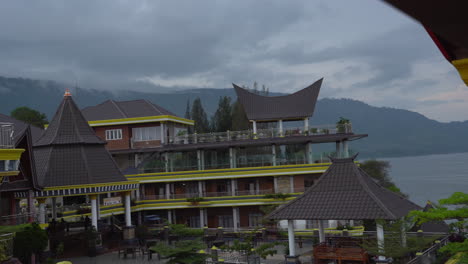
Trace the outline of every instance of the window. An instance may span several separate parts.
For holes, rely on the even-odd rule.
[[[118,140],[122,139],[122,129],[114,129],[110,130],[106,130],[106,140]]]
[[[263,215],[259,213],[252,213],[250,214],[249,215],[249,227],[254,227],[261,226]]]
[[[161,129],[158,125],[153,127],[148,127],[134,128],[132,129],[133,139],[135,141],[144,141],[157,140],[161,140]]]
[[[229,228],[234,226],[233,223],[233,216],[231,215],[218,215],[218,226],[221,227],[227,227]]]

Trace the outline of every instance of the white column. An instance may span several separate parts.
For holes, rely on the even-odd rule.
[[[277,162],[276,149],[276,145],[272,145],[272,166],[277,166]]]
[[[383,256],[384,250],[384,232],[383,225],[379,223],[376,224],[377,236],[377,242],[379,250],[379,253],[383,254],[379,256],[380,261],[381,260],[386,258]]]
[[[167,220],[169,224],[170,224],[174,223],[172,221],[172,210],[167,210],[168,215],[167,216]]]
[[[57,219],[57,212],[56,201],[56,197],[52,197],[52,217],[53,219]]]
[[[290,193],[294,193],[294,176],[291,175],[290,178]]]
[[[304,134],[308,134],[309,130],[309,118],[305,118],[304,121]]]
[[[233,224],[234,232],[237,232],[239,228],[239,214],[238,209],[240,208],[236,207],[234,207],[232,208],[233,212]]]
[[[201,150],[197,150],[197,166],[198,170],[202,170],[202,161],[201,154]]]
[[[259,180],[257,177],[255,180],[255,194],[258,194],[256,195],[260,194],[260,187]]]
[[[165,186],[166,187],[165,190],[166,188],[165,193],[166,199],[170,199],[171,197],[171,192],[170,183],[166,183]]]
[[[256,121],[252,121],[253,125],[253,138],[255,139],[259,138],[257,136],[257,126]]]
[[[237,184],[237,179],[231,179],[231,192],[232,196],[236,196]]]
[[[169,172],[169,158],[168,154],[169,156],[168,152],[164,152],[163,155],[163,157],[165,165],[165,171],[168,172]]]
[[[230,168],[234,168],[234,159],[233,152],[233,148],[230,147],[229,150],[229,156]]]
[[[166,143],[165,140],[165,130],[164,126],[165,127],[164,123],[161,122],[160,125],[161,140],[161,144],[165,144]]]
[[[278,121],[279,135],[280,137],[284,137],[283,128],[283,121],[281,120]]]
[[[292,220],[288,220],[288,236],[289,252],[289,256],[296,256],[295,248],[295,244],[294,227],[294,221]]]
[[[313,158],[312,143],[310,142],[309,141],[306,145],[306,151],[307,163],[309,164],[313,164],[314,162],[313,163]]]
[[[348,142],[349,141],[345,140],[342,143],[342,156],[343,158],[347,158],[349,157]]]
[[[92,226],[94,226],[98,231],[97,216],[97,202],[96,195],[91,195],[89,196],[91,203],[91,222]]]
[[[200,151],[201,155],[201,170],[205,170],[205,159],[204,150],[202,150]]]
[[[46,220],[45,209],[45,199],[38,199],[39,205],[39,224],[45,224]]]
[[[274,186],[274,193],[278,193],[279,189],[278,191],[278,181],[277,177],[273,176]]]
[[[340,158],[342,157],[341,154],[341,143],[340,141],[336,141],[336,158]]]
[[[126,192],[125,195],[125,222],[127,227],[128,227],[132,226],[131,217],[131,203],[130,192]]]
[[[324,227],[323,223],[324,224],[323,220],[318,220],[319,237],[319,241],[320,243],[325,242],[325,231]]]
[[[199,197],[203,197],[203,186],[204,182],[202,181],[198,181],[198,195]]]
[[[203,228],[205,225],[205,219],[204,210],[206,209],[200,208],[200,228]]]

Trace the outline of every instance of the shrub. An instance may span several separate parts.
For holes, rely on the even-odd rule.
[[[189,228],[185,225],[181,224],[171,224],[170,227],[170,233],[177,236],[182,237],[193,237],[202,236],[204,232],[202,229],[193,229]]]
[[[186,201],[191,203],[193,204],[197,204],[205,200],[204,199],[203,197],[190,197],[192,198],[187,198]]]
[[[30,225],[26,226],[23,230],[16,233],[14,240],[14,256],[20,259],[22,263],[30,263],[32,253],[33,254],[39,254],[46,248],[48,240],[47,234],[45,230],[41,229],[37,223],[33,223]]]
[[[279,193],[275,193],[273,194],[266,194],[265,193],[264,198],[269,199],[278,199],[285,200],[290,197],[292,196],[289,194]]]

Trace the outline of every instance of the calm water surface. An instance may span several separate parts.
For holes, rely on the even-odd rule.
[[[427,200],[436,201],[443,198],[446,198],[456,191],[464,192],[468,192],[468,153],[460,153],[456,154],[449,154],[411,157],[393,158],[382,158],[382,160],[386,160],[390,162],[391,166],[391,170],[390,175],[394,181],[401,190],[409,195],[410,200],[420,205],[424,206]]]

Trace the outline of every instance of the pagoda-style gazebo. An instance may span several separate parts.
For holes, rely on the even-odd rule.
[[[291,121],[304,120],[304,131],[309,131],[309,118],[313,115],[316,103],[320,90],[323,78],[295,93],[283,96],[264,96],[257,94],[251,92],[234,84],[233,85],[239,100],[243,107],[249,121],[253,123],[253,129],[254,137],[257,133],[257,122],[269,122],[278,121],[279,136],[284,136],[283,131],[283,120]]]
[[[55,197],[87,195],[91,202],[91,224],[97,228],[97,223],[99,212],[97,195],[119,192],[125,196],[125,218],[127,227],[131,225],[130,191],[138,189],[138,183],[128,181],[120,171],[109,153],[105,148],[106,142],[97,137],[72,99],[71,94],[67,91],[57,111],[48,127],[33,146],[36,168],[38,190],[34,191],[34,197],[39,201],[39,220],[41,224],[45,223],[45,202],[47,198],[52,198],[52,216],[56,219]],[[17,198],[27,197],[25,192],[17,192]]]
[[[325,220],[398,220],[406,216],[409,211],[421,209],[419,206],[399,195],[381,186],[355,164],[354,160],[356,156],[350,158],[332,159],[332,164],[328,169],[313,186],[302,195],[289,203],[277,209],[267,217],[276,220],[288,220],[288,232],[290,256],[295,258],[294,233],[293,220],[319,220],[319,242],[325,242],[325,236],[323,222]],[[383,251],[384,245],[384,233],[383,226],[377,222],[377,239],[379,248]]]

